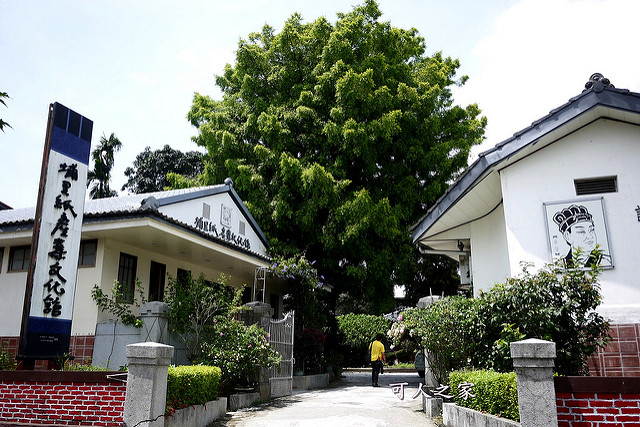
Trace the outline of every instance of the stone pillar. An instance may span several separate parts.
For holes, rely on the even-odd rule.
[[[516,371],[520,421],[522,427],[558,427],[556,399],[553,374],[554,361],[556,354],[556,343],[537,339],[529,339],[510,343],[513,365]]]
[[[245,306],[251,309],[241,312],[241,318],[244,324],[248,326],[254,324],[258,324],[258,326],[268,332],[270,321],[273,311],[270,304],[256,301],[245,304]],[[260,400],[264,402],[271,399],[271,385],[269,379],[269,370],[264,368],[259,368],[258,373],[258,390],[260,393]]]
[[[244,324],[248,326],[253,324],[257,324],[264,330],[268,331],[270,319],[273,313],[273,309],[271,308],[270,304],[257,301],[248,303],[244,305],[250,309],[242,312],[241,313],[241,318]]]
[[[152,342],[147,342],[128,345],[126,351],[129,372],[128,373],[123,419],[125,427],[163,427],[166,402],[168,368],[174,351],[174,347]]]
[[[140,308],[140,317],[144,324],[141,331],[141,340],[144,342],[153,342],[167,344],[168,342],[168,321],[169,309],[166,303],[158,301],[153,301],[143,304]]]

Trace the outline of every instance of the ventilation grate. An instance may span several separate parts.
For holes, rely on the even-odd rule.
[[[578,179],[574,180],[576,195],[588,195],[606,193],[612,193],[617,192],[617,177],[607,177],[583,179]]]

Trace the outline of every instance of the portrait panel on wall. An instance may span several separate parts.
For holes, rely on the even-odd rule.
[[[566,201],[558,202],[544,203],[549,247],[553,261],[563,259],[568,267],[573,267],[572,253],[580,246],[582,254],[580,262],[585,265],[589,265],[595,260],[593,252],[597,244],[601,252],[600,265],[605,268],[613,267],[606,221],[603,198],[598,199]]]

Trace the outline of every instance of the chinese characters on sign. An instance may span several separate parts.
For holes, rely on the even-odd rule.
[[[59,104],[51,104],[41,179],[41,187],[38,197],[33,237],[32,261],[28,275],[19,356],[26,359],[52,359],[68,352],[77,275],[77,264],[81,239],[92,126],[92,121]]]
[[[42,314],[49,314],[53,317],[59,317],[62,313],[62,306],[60,298],[65,292],[64,286],[68,280],[61,275],[62,266],[59,262],[66,259],[66,254],[65,245],[68,234],[70,223],[78,217],[71,200],[69,200],[69,190],[78,179],[77,162],[70,165],[66,163],[60,163],[58,171],[59,174],[64,174],[61,186],[60,194],[56,196],[55,202],[53,206],[54,212],[62,211],[56,222],[54,227],[50,234],[52,241],[52,250],[47,253],[51,263],[48,270],[49,280],[43,285],[46,295],[43,300],[43,305]],[[72,220],[67,215],[67,210],[71,214]]]
[[[417,391],[411,398],[414,399],[421,395],[427,398],[432,398],[439,397],[445,399],[450,399],[454,396],[446,394],[450,387],[449,386],[441,385],[433,390],[431,395],[423,389],[423,384],[419,383]],[[458,385],[459,390],[458,395],[459,399],[467,400],[476,396],[476,395],[472,393],[473,383],[463,382]],[[408,385],[407,381],[403,383],[399,383],[389,384],[392,389],[392,391],[400,400],[404,400],[404,387]]]
[[[248,250],[251,249],[250,240],[231,231],[231,229],[223,226],[220,231],[217,228],[217,224],[202,217],[196,217],[193,224],[196,229],[206,232],[235,245]]]

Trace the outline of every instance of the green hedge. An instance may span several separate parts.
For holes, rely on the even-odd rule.
[[[357,367],[365,365],[365,356],[369,344],[374,340],[377,333],[381,333],[386,335],[393,322],[381,316],[349,313],[349,314],[336,316],[338,327],[338,342],[340,346],[340,351],[344,359],[345,366]]]
[[[463,370],[459,371],[454,371],[449,374],[448,384],[450,387],[450,394],[454,396],[455,403],[461,406],[509,419],[519,422],[519,415],[516,377],[515,372],[505,373],[499,373],[494,371],[484,370]],[[466,382],[474,384],[469,390],[475,397],[470,396],[465,400],[460,392],[459,385]]]
[[[177,410],[190,406],[203,404],[209,401],[216,400],[218,396],[221,373],[220,368],[211,366],[197,365],[191,366],[173,366],[169,367],[168,375],[167,396],[167,404],[166,413],[171,414]]]

